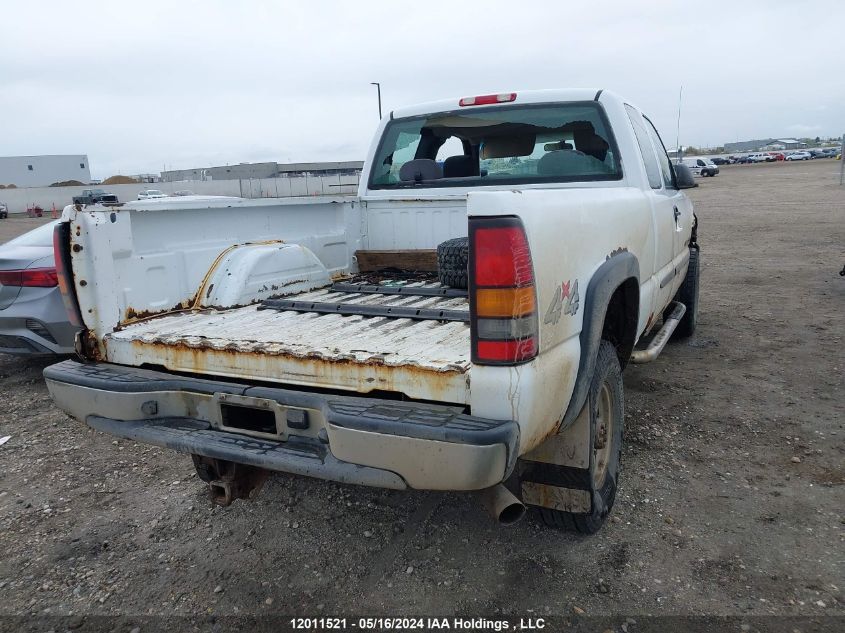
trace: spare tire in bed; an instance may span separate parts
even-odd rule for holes
[[[468,237],[461,237],[445,241],[437,246],[438,274],[440,283],[453,288],[466,289],[468,274]]]

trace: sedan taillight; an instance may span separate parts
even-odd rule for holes
[[[0,271],[0,285],[18,287],[54,287],[58,285],[58,278],[55,268],[33,268],[35,269],[13,270]]]

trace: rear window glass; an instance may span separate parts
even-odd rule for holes
[[[595,101],[548,105],[499,106],[490,108],[466,108],[456,111],[393,120],[386,127],[374,161],[369,186],[374,189],[417,187],[458,187],[511,184],[621,179],[618,154],[603,111]]]

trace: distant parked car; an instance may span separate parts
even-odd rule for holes
[[[179,191],[175,191],[172,195],[178,197],[190,196],[195,195],[193,191],[187,190],[177,190]]]
[[[750,155],[746,155],[744,156],[740,156],[736,158],[735,162],[738,164],[749,164],[754,161],[752,161]]]
[[[139,193],[137,199],[140,200],[165,198],[168,196],[160,190],[148,189]]]
[[[776,160],[772,156],[767,153],[759,152],[755,153],[751,153],[748,157],[750,162],[754,163],[767,162],[773,162]]]
[[[797,151],[799,152],[794,152],[785,157],[787,161],[809,160],[812,158],[809,152],[803,151]]]
[[[714,176],[719,173],[719,167],[708,158],[690,157],[682,159],[682,163],[687,166],[694,175],[699,175],[703,177]]]
[[[725,165],[731,164],[731,160],[729,158],[719,157],[714,157],[710,159],[713,163],[720,166]]]
[[[0,203],[0,219],[4,219],[8,218],[8,208],[4,203]]]
[[[91,205],[96,204],[111,205],[115,205],[119,204],[118,197],[114,194],[109,193],[102,189],[86,189],[78,196],[73,196],[72,200],[73,204]]]
[[[77,328],[70,324],[64,303],[59,290],[53,252],[53,230],[58,221],[52,221],[0,246],[0,353],[20,355],[69,354],[74,352],[74,339]]]
[[[785,160],[785,156],[783,153],[779,152],[769,152],[769,155],[774,158],[775,161],[781,161]]]

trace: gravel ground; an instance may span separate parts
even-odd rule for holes
[[[691,192],[699,214],[702,268],[700,329],[690,341],[671,344],[654,364],[629,368],[625,374],[627,416],[621,488],[611,520],[597,536],[585,538],[550,530],[533,515],[512,528],[500,528],[466,495],[383,491],[275,475],[255,501],[213,508],[187,457],[99,434],[66,417],[52,405],[40,373],[51,361],[0,356],[0,436],[12,436],[0,449],[0,614],[294,614],[425,614],[627,614],[842,615],[845,434],[843,408],[845,280],[837,275],[843,264],[845,187],[838,187],[838,163],[830,161],[727,167]],[[0,220],[0,242],[40,221]]]

